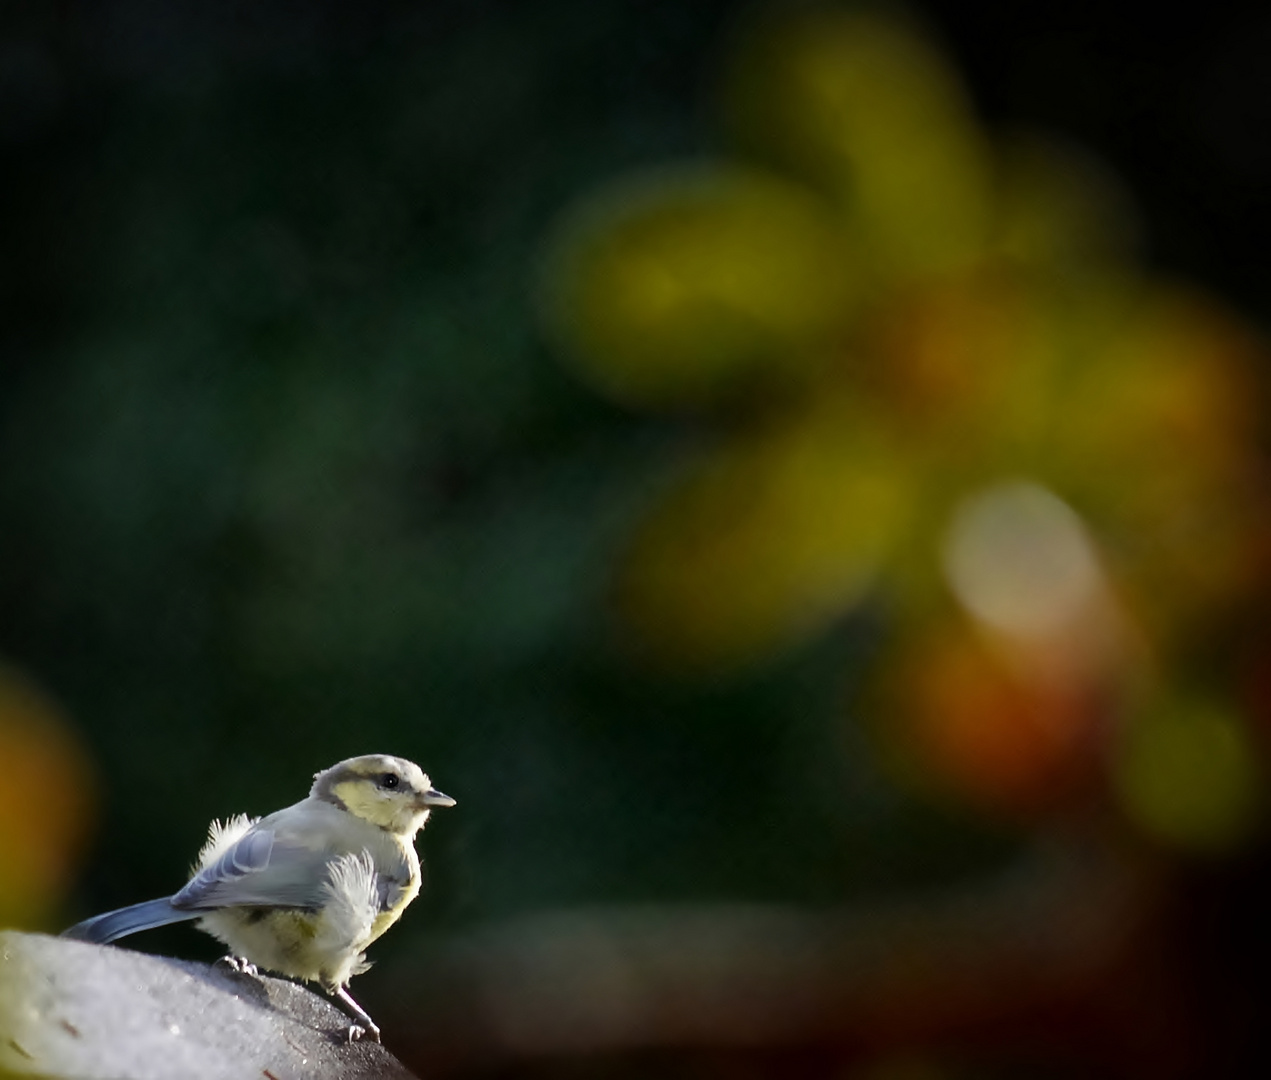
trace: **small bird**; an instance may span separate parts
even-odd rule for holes
[[[368,968],[363,950],[394,924],[421,889],[421,867],[413,842],[434,807],[453,807],[455,800],[432,787],[429,777],[414,763],[399,757],[376,754],[350,758],[316,774],[308,798],[260,819],[239,815],[226,822],[213,821],[189,881],[175,894],[95,916],[65,930],[62,936],[103,944],[137,932],[180,921],[198,920],[198,927],[228,946],[230,954],[222,961],[235,970],[254,975],[257,967],[301,980],[314,981],[348,1008],[354,1019],[347,1038],[380,1041],[380,1030],[347,991],[350,978]]]

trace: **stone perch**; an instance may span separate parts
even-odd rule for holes
[[[37,934],[0,931],[0,1074],[111,1080],[224,1080],[255,1077],[259,1080],[293,1080],[300,1077],[335,1080],[415,1080],[412,1074],[384,1047],[370,1042],[346,1042],[350,1018],[324,998],[293,982],[266,976],[246,976],[205,964],[158,957],[111,946],[99,946]]]

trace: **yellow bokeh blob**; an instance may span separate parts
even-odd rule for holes
[[[812,192],[757,170],[723,167],[666,173],[621,185],[597,197],[562,228],[549,270],[548,319],[580,370],[599,388],[628,405],[677,406],[707,402],[747,378],[797,367],[816,352],[823,335],[842,318],[852,296],[844,239],[836,219]]]
[[[1074,367],[1067,395],[1070,412],[1065,422],[1064,441],[1068,451],[1119,469],[1129,469],[1152,476],[1152,486],[1139,497],[1173,501],[1198,473],[1217,478],[1245,466],[1256,417],[1256,394],[1251,372],[1258,350],[1247,329],[1206,298],[1178,288],[1147,289],[1126,311],[1120,325],[1110,328],[1105,340]]]
[[[697,468],[660,504],[639,530],[620,577],[619,603],[627,628],[638,637],[641,650],[678,668],[722,669],[742,665],[804,637],[853,608],[873,581],[901,526],[912,494],[898,454],[879,445],[873,432],[859,426],[850,413],[838,415],[831,409],[815,419],[805,416],[724,446]]]
[[[793,16],[786,12],[756,21],[742,37],[725,86],[724,104],[736,139],[751,151],[767,155],[843,201],[868,241],[875,269],[884,276],[920,276],[960,269],[981,254],[988,233],[992,189],[990,156],[957,76],[937,50],[905,24],[860,12],[820,9]]]
[[[1256,572],[1258,525],[1257,460],[1252,453],[1259,392],[1254,377],[1258,349],[1248,330],[1210,301],[1184,290],[1159,288],[1146,291],[1073,367],[1057,408],[1055,466],[1077,503],[1100,523],[1106,547],[1136,615],[1162,643],[1193,627],[1204,628],[1210,616],[1248,588]]]
[[[1224,851],[1246,838],[1255,824],[1260,801],[1261,777],[1249,735],[1240,721],[1220,704],[1185,699],[1159,702],[1156,708],[1145,713],[1131,726],[1113,777],[1124,811],[1145,832],[1169,844],[1196,851]]]

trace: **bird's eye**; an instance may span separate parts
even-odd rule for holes
[[[380,786],[386,789],[395,789],[399,786],[400,780],[399,776],[393,773],[385,773],[380,780]]]

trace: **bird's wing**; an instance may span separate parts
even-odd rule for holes
[[[338,854],[322,834],[319,822],[309,822],[295,812],[285,819],[281,813],[265,819],[250,829],[213,861],[204,867],[171,899],[174,908],[187,910],[242,906],[316,908],[324,903],[330,863]]]

